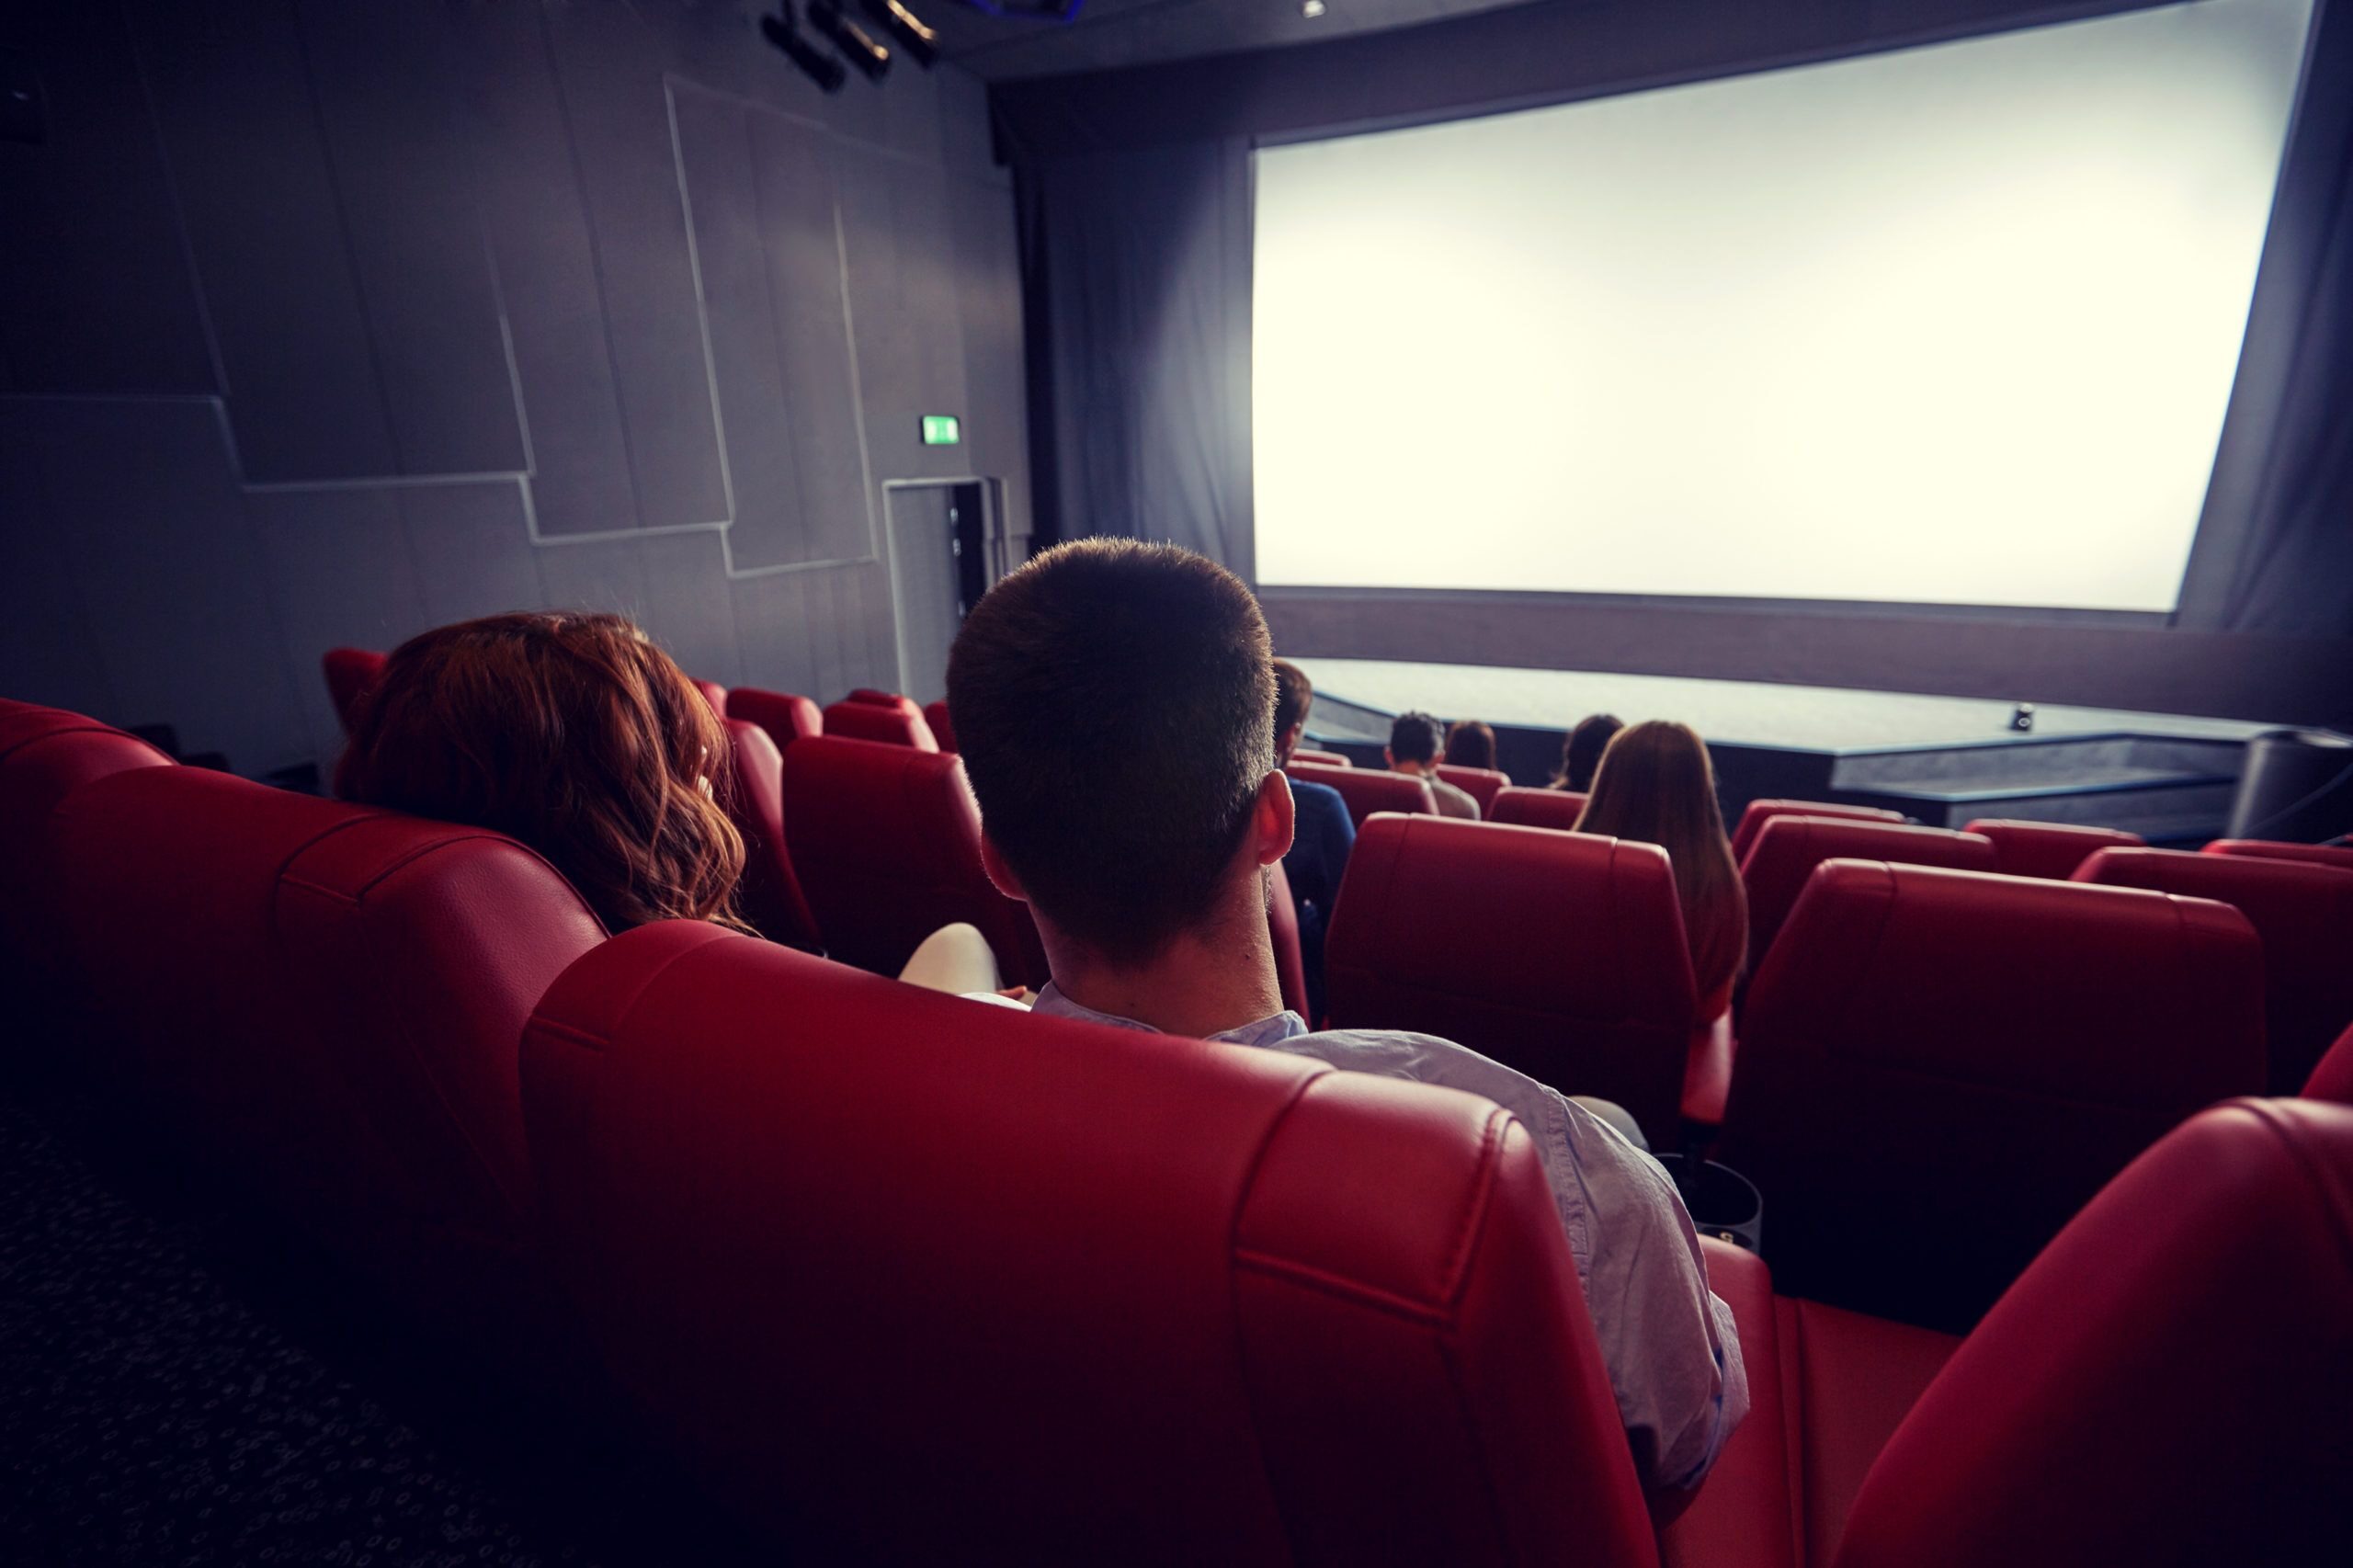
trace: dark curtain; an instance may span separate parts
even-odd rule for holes
[[[2353,636],[2353,6],[2325,2],[2278,198],[2198,552],[2213,560],[2204,581],[2195,560],[2183,603],[2185,623],[2211,617],[2218,630],[2290,635]]]
[[[1205,143],[1024,160],[1017,165],[1037,525],[1042,540],[1106,533],[1176,542],[1217,559],[1247,577],[1253,574],[1249,380],[1251,199],[1248,142],[1233,139]]]

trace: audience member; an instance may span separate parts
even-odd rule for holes
[[[1290,784],[1296,824],[1291,846],[1282,861],[1296,907],[1311,1019],[1319,1020],[1324,1016],[1324,949],[1329,917],[1357,835],[1343,797],[1331,786],[1295,780]],[[1274,725],[1278,767],[1288,765],[1300,741],[1313,700],[1313,687],[1306,674],[1290,662],[1276,660],[1273,665],[1276,686]]]
[[[1496,741],[1493,728],[1483,721],[1462,720],[1455,722],[1448,732],[1443,760],[1449,766],[1492,770],[1496,768]]]
[[[1575,831],[1657,845],[1666,850],[1673,869],[1696,985],[1706,1017],[1713,1019],[1727,1006],[1748,946],[1745,891],[1731,853],[1707,747],[1695,731],[1681,723],[1651,720],[1620,731],[1608,743]]]
[[[1602,756],[1613,736],[1623,728],[1623,722],[1613,714],[1594,714],[1580,721],[1565,736],[1561,767],[1550,783],[1551,789],[1582,792],[1590,790]]]
[[[355,714],[351,741],[337,770],[336,790],[347,800],[503,833],[534,848],[570,881],[611,934],[665,918],[709,920],[754,936],[734,903],[746,854],[740,835],[712,795],[731,741],[697,685],[631,621],[614,614],[517,611],[422,632],[397,649]],[[934,932],[911,959],[901,978],[938,991],[995,990],[1000,980],[985,937],[961,922]]]
[[[729,742],[718,718],[689,677],[631,622],[619,615],[525,612],[494,616],[426,631],[396,649],[357,713],[336,788],[348,800],[502,832],[535,848],[566,877],[612,933],[668,917],[710,920],[747,932],[733,902],[746,855],[740,835],[710,794]]]
[[[1399,715],[1392,722],[1392,736],[1383,755],[1391,770],[1423,778],[1432,792],[1439,813],[1473,822],[1481,815],[1475,798],[1437,776],[1436,765],[1444,734],[1438,721],[1426,712],[1415,710]]]
[[[1458,1045],[1422,1035],[1369,1031],[1314,1032],[1281,1005],[1266,916],[1267,869],[1293,841],[1294,795],[1276,764],[1277,684],[1265,622],[1247,587],[1221,566],[1174,547],[1091,539],[1049,551],[999,583],[968,616],[952,651],[948,683],[964,756],[983,815],[983,856],[1000,888],[1030,903],[1053,974],[1035,1004],[1040,1013],[1307,1055],[1338,1067],[1461,1088],[1497,1101],[1527,1126],[1543,1160],[1640,1471],[1663,1517],[1685,1502],[1746,1409],[1747,1391],[1732,1314],[1711,1292],[1692,1226],[1660,1166],[1563,1095]]]

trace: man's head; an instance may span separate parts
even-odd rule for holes
[[[1438,721],[1427,712],[1413,710],[1401,714],[1393,722],[1386,756],[1392,768],[1403,767],[1417,771],[1433,765],[1444,743],[1444,731]]]
[[[1098,538],[1054,548],[1001,581],[968,616],[950,653],[948,697],[990,847],[1038,915],[1065,937],[1114,964],[1138,965],[1216,915],[1238,878],[1281,856],[1290,832],[1287,791],[1274,767],[1275,681],[1265,619],[1245,585],[1211,561],[1174,547]],[[1276,808],[1261,795],[1280,795],[1279,843],[1274,843]]]
[[[1287,661],[1276,660],[1272,665],[1276,686],[1273,728],[1278,765],[1287,764],[1299,743],[1313,702],[1313,689],[1311,680],[1298,666]]]

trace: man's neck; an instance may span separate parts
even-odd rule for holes
[[[1401,759],[1392,763],[1392,771],[1415,776],[1422,776],[1429,771],[1430,765],[1423,762],[1410,759]]]
[[[1091,1010],[1148,1025],[1172,1035],[1202,1038],[1243,1027],[1283,1010],[1267,923],[1262,918],[1222,920],[1200,932],[1183,935],[1146,964],[1116,966],[1048,937],[1054,986],[1066,998]]]

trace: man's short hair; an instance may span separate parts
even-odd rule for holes
[[[997,584],[969,614],[951,651],[947,684],[961,750],[991,840],[1038,909],[1071,937],[1117,962],[1144,962],[1211,914],[1225,873],[1245,839],[1261,782],[1273,767],[1274,676],[1267,629],[1254,597],[1239,578],[1208,559],[1173,546],[1091,538],[1049,550]]]
[[[1425,711],[1412,710],[1399,715],[1392,722],[1389,748],[1393,761],[1430,765],[1438,756],[1444,742],[1444,729],[1436,718]]]
[[[1312,706],[1314,687],[1307,675],[1295,665],[1284,660],[1274,660],[1272,665],[1276,686],[1273,730],[1277,744],[1296,725],[1303,724]]]

